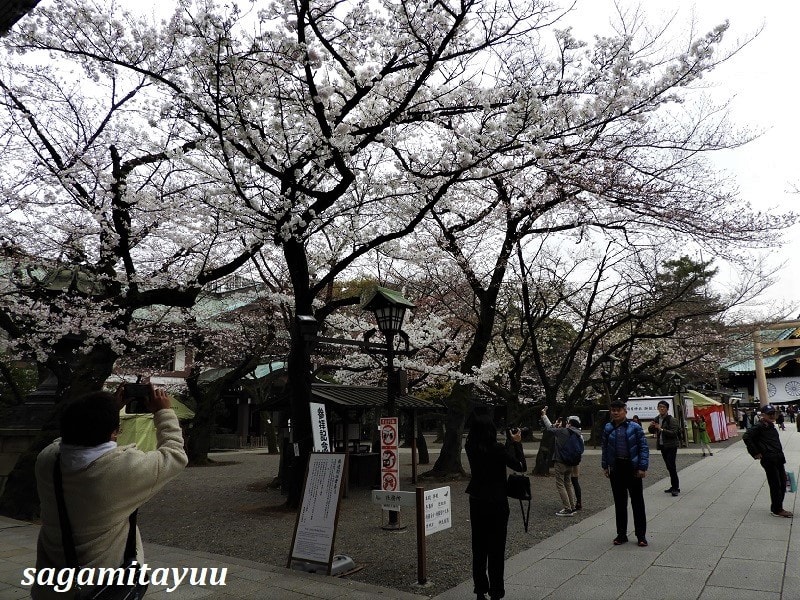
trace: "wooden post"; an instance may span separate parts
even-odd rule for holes
[[[417,434],[416,429],[417,419],[416,408],[412,412],[412,440],[411,449],[412,471],[412,484],[416,485],[417,481],[417,453],[416,436]]]
[[[760,405],[763,406],[769,403],[769,399],[766,381],[761,342],[761,332],[758,330],[753,332],[754,358],[756,381]]]
[[[764,366],[763,361],[763,348],[793,348],[800,347],[800,339],[789,339],[770,341],[763,341],[761,337],[761,331],[756,329],[753,333],[755,373],[760,405],[763,406],[769,403],[769,399]],[[800,321],[785,321],[763,325],[760,329],[776,330],[800,328]]]
[[[424,491],[424,487],[416,486],[416,522],[417,552],[418,558],[417,562],[418,578],[417,583],[424,586],[427,582],[426,555],[425,520]]]

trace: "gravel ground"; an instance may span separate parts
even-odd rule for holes
[[[194,550],[200,550],[282,566],[286,565],[297,514],[281,507],[285,499],[278,490],[268,487],[278,471],[278,457],[261,452],[242,451],[214,455],[216,466],[189,468],[139,511],[139,524],[145,541]],[[420,483],[429,489],[449,484],[452,494],[452,528],[427,536],[427,568],[430,585],[424,588],[415,587],[417,563],[413,511],[402,512],[401,521],[409,527],[401,533],[381,530],[382,511],[372,503],[370,490],[351,488],[348,498],[342,500],[333,552],[352,557],[358,569],[347,578],[427,596],[436,595],[470,578],[471,555],[468,498],[464,492],[468,479],[446,481],[426,479]],[[610,487],[599,466],[600,454],[586,454],[582,463],[580,477],[583,507],[576,517],[555,517],[561,506],[553,478],[532,476],[533,500],[531,506],[529,532],[524,532],[518,501],[511,500],[506,553],[509,558],[580,520],[613,504]],[[652,485],[667,476],[663,461],[651,440],[651,463],[644,486]],[[702,455],[679,450],[677,461],[679,470],[699,460]],[[410,454],[405,454],[401,472],[409,475],[403,480],[402,489],[412,490]],[[524,448],[529,467],[533,466],[538,443],[527,443]],[[714,445],[714,449],[724,447],[742,438],[737,437]],[[432,466],[439,448],[431,443],[430,452]]]

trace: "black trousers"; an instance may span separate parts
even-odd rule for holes
[[[768,485],[769,486],[771,503],[770,508],[771,512],[778,513],[783,510],[783,502],[786,491],[786,482],[787,476],[783,464],[777,461],[763,458],[760,462],[762,467],[765,471]]]
[[[504,562],[505,548],[509,515],[509,506],[506,498],[485,500],[470,497],[470,520],[472,535],[472,552],[473,556],[472,569],[475,594],[488,594],[493,599],[499,599],[505,595],[504,584]]]
[[[661,450],[662,456],[670,477],[671,489],[674,490],[680,490],[679,480],[676,465],[677,448],[662,448]]]
[[[637,538],[644,538],[646,534],[646,517],[643,493],[643,480],[634,476],[634,469],[630,460],[617,460],[611,469],[609,476],[613,494],[615,507],[617,536],[627,537],[628,521],[628,496],[630,498],[633,515],[635,534]]]

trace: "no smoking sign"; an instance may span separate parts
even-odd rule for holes
[[[399,491],[399,463],[398,436],[398,421],[397,417],[380,418],[381,450],[381,489],[385,491]]]
[[[390,424],[383,424],[381,430],[381,435],[382,445],[390,447],[397,445],[397,434],[396,425]]]

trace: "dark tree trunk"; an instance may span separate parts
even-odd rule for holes
[[[290,352],[287,368],[287,377],[290,390],[292,429],[292,449],[296,443],[299,454],[287,457],[288,470],[285,474],[286,480],[282,485],[287,492],[286,504],[287,508],[298,508],[302,499],[302,488],[309,456],[312,449],[312,438],[310,414],[311,384],[310,374],[311,368],[311,362],[305,343],[298,332],[292,335],[292,348]]]
[[[454,384],[447,402],[447,412],[445,424],[445,434],[441,452],[430,474],[434,476],[458,475],[466,474],[462,465],[461,456],[466,419],[475,407],[472,385]],[[462,373],[468,374],[481,365],[492,337],[496,313],[495,306],[497,298],[497,292],[494,288],[490,294],[485,293],[480,296],[481,308],[481,316],[472,342],[460,367]]]
[[[552,461],[552,453],[555,441],[554,434],[548,430],[544,430],[542,433],[542,437],[536,457],[535,464],[532,474],[543,476],[548,476],[550,473],[550,465]]]
[[[211,440],[215,429],[217,412],[221,396],[257,365],[257,356],[246,356],[243,361],[232,370],[212,382],[199,384],[199,372],[193,372],[187,380],[187,387],[196,404],[195,415],[187,446],[187,454],[191,465],[200,465],[209,463],[208,454],[211,448]]]
[[[274,454],[278,453],[277,436],[277,432],[275,427],[263,412],[262,415],[262,433],[267,439],[267,449],[270,454]]]
[[[420,428],[417,428],[417,450],[418,464],[422,465],[426,465],[430,463],[430,458],[426,440],[423,433]]]
[[[298,454],[285,457],[288,467],[282,481],[282,487],[287,493],[286,508],[298,508],[302,499],[302,488],[309,456],[313,445],[309,404],[311,400],[311,346],[304,338],[296,321],[290,324],[291,344],[287,362],[287,384],[291,405],[291,448],[298,447]],[[311,289],[307,255],[302,240],[290,239],[282,245],[284,256],[290,275],[295,303],[295,315],[314,315],[313,304],[314,295]]]
[[[212,386],[199,386],[195,376],[186,379],[190,395],[195,401],[195,415],[193,419],[189,437],[186,445],[189,464],[194,465],[208,464],[208,456],[211,446],[211,438],[214,432],[216,413],[216,404],[214,396],[217,392],[216,385],[214,390],[208,389]]]
[[[37,491],[34,467],[39,453],[56,438],[60,436],[60,418],[65,401],[91,391],[102,389],[103,384],[111,373],[117,357],[108,347],[98,346],[89,353],[75,359],[68,353],[53,358],[48,364],[58,381],[54,406],[38,434],[26,452],[21,455],[10,474],[0,500],[0,515],[23,520],[30,520],[39,517],[39,500]]]
[[[463,437],[466,419],[473,407],[471,396],[471,388],[456,383],[453,388],[448,403],[445,425],[445,433],[440,455],[434,465],[433,469],[423,475],[437,477],[447,475],[456,474],[465,475],[461,459],[461,453],[463,446]]]

